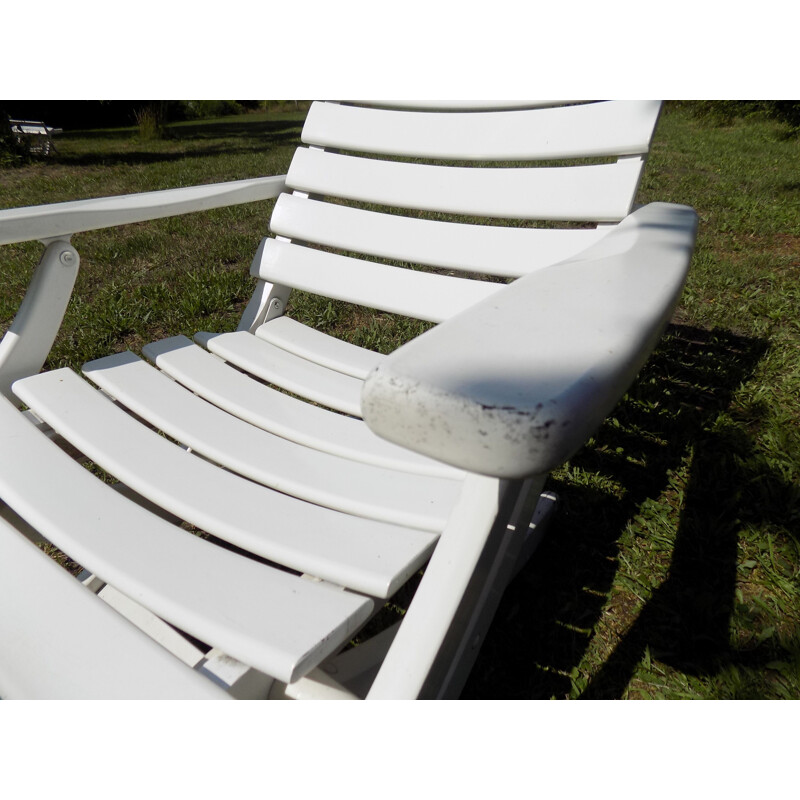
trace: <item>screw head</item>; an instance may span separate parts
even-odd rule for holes
[[[61,253],[59,258],[61,263],[66,266],[73,266],[76,260],[73,252],[65,250]]]

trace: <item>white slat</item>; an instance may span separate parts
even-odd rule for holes
[[[386,467],[442,477],[462,477],[460,473],[446,466],[389,443],[373,434],[362,421],[335,413],[274,390],[251,378],[181,335],[146,345],[142,350],[143,354],[167,374],[206,400],[256,426],[298,443],[340,456]]]
[[[221,334],[199,332],[193,337],[197,342],[214,354],[253,375],[300,396],[355,417],[361,417],[361,392],[363,381],[326,368],[287,352],[246,332],[236,332]]]
[[[273,319],[257,328],[254,335],[287,351],[331,369],[363,380],[367,375],[386,358],[383,354],[377,353],[325,334],[286,316],[282,316]]]
[[[398,585],[428,554],[436,537],[430,534],[334,512],[253,483],[194,456],[136,421],[69,370],[58,370],[18,382],[17,390],[39,415],[90,458],[139,493],[205,531],[246,550],[296,570],[372,594],[385,593],[388,586]]]
[[[576,221],[618,222],[630,212],[644,162],[640,157],[624,158],[613,164],[564,167],[522,168],[455,167],[388,161],[344,155],[313,149],[299,148],[295,154],[287,176],[287,186],[295,190],[403,208],[505,218]]]
[[[351,100],[347,102],[370,107],[433,111],[437,110],[454,111],[483,111],[540,108],[585,102],[574,100],[540,100],[514,99],[500,100],[496,99],[488,100],[448,100],[416,99],[382,100]]]
[[[0,518],[0,641],[4,642],[0,661],[0,697],[8,699],[231,699],[222,689],[183,664],[125,620],[4,520]]]
[[[459,490],[458,482],[390,470],[350,460],[308,448],[258,428],[206,402],[128,351],[84,364],[83,372],[103,390],[150,424],[208,459],[252,480],[286,494],[339,511],[432,531],[442,529]]]
[[[332,298],[429,321],[440,322],[486,298],[502,288],[502,284],[438,275],[432,273],[375,263],[311,248],[271,238],[265,244],[257,274],[262,279]]]
[[[613,156],[642,154],[648,151],[661,106],[659,101],[610,101],[554,108],[506,111],[447,113],[389,110],[320,102],[312,104],[303,129],[302,140],[305,144],[362,152],[439,159],[494,160],[529,160]]]
[[[0,402],[0,436],[4,457],[0,464],[0,495],[20,515],[57,546],[89,570],[175,626],[274,677],[291,683],[347,641],[372,612],[374,601],[354,593],[338,591],[328,584],[308,581],[222,549],[143,510],[100,481],[41,434],[7,402]]]
[[[269,226],[275,234],[344,250],[437,267],[498,276],[517,277],[577,255],[608,233],[607,229],[541,229],[477,225],[411,218],[318,201],[297,195],[282,194],[276,204]]]

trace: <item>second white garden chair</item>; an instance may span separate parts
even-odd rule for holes
[[[462,688],[506,584],[531,552],[554,501],[543,489],[546,475],[580,448],[628,388],[670,319],[685,280],[695,236],[696,215],[684,206],[654,204],[632,211],[660,108],[656,102],[610,102],[499,108],[322,103],[313,104],[287,176],[0,211],[0,244],[38,239],[46,247],[27,294],[0,347],[0,544],[4,573],[0,586],[0,695],[4,697],[453,697]],[[174,337],[86,364],[81,375],[66,368],[41,372],[63,316],[81,260],[70,238],[80,232],[277,196],[270,228],[251,265],[258,286],[236,332]],[[284,315],[292,288],[439,324],[387,357],[320,333]],[[375,613],[422,570],[423,576],[401,621],[381,630]],[[37,540],[49,541],[85,568],[78,582],[36,548]],[[88,459],[119,483],[112,487],[80,464]]]

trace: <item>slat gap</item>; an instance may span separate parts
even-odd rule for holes
[[[424,272],[447,277],[455,277],[468,280],[495,283],[511,283],[515,278],[492,275],[488,273],[477,273],[465,270],[458,270],[430,265],[421,262],[400,260],[384,257],[367,252],[347,249],[334,246],[310,242],[301,242],[293,239],[293,244],[315,250],[356,259],[365,262],[394,267],[412,272]]]
[[[418,164],[443,167],[459,167],[479,170],[484,169],[542,169],[615,164],[622,156],[587,156],[581,157],[525,160],[517,159],[481,159],[420,157],[389,153],[377,153],[363,150],[340,148],[324,148],[325,152],[357,157],[363,159],[397,163]],[[311,150],[320,150],[324,149],[309,146]]]
[[[367,201],[325,195],[324,202],[332,204],[406,218],[491,227],[501,227],[556,230],[594,230],[599,224],[589,221],[553,220],[542,220],[522,218],[498,217],[487,215],[472,215],[380,204]],[[293,239],[289,240],[296,244],[309,244],[310,240]],[[275,236],[275,239],[289,241],[288,237]],[[606,223],[613,226],[618,223]]]

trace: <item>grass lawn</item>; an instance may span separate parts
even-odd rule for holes
[[[720,128],[694,118],[685,106],[666,106],[640,192],[640,202],[659,200],[691,204],[700,214],[700,236],[687,288],[667,336],[627,396],[588,444],[549,480],[562,499],[562,508],[535,558],[510,586],[465,691],[465,697],[538,698],[800,698],[800,179],[800,140],[787,137],[778,122],[751,116]],[[168,335],[233,329],[255,285],[247,270],[270,217],[271,201],[74,236],[82,266],[67,315],[47,367],[71,366]],[[142,141],[134,129],[68,132],[56,138],[56,157],[0,171],[0,207],[22,206],[284,173],[297,144],[303,112],[246,115],[170,126],[165,139]],[[292,301],[294,316],[386,352],[420,329],[420,325],[298,294]],[[0,271],[0,334],[12,320],[41,249],[36,243],[3,247]]]

